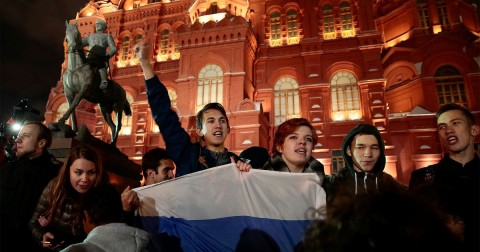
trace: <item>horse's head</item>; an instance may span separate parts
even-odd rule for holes
[[[73,24],[69,24],[67,20],[66,22],[66,40],[68,44],[68,51],[71,52],[83,50],[82,41],[81,42],[82,39],[80,33],[78,29],[78,25],[77,23]]]

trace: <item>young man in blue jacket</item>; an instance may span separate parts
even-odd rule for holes
[[[224,108],[220,103],[210,103],[204,106],[196,115],[196,131],[203,139],[205,146],[198,142],[192,143],[189,135],[181,126],[178,115],[171,108],[171,102],[166,88],[154,73],[151,64],[150,66],[149,45],[143,41],[134,46],[135,56],[139,61],[144,73],[148,101],[155,121],[159,127],[166,145],[166,149],[177,167],[176,176],[178,177],[209,168],[235,162],[240,170],[252,168],[249,164],[238,160],[238,156],[225,148],[224,143],[230,130],[229,121]]]

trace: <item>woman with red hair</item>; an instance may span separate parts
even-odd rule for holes
[[[263,169],[285,172],[308,173],[317,173],[317,174],[323,182],[324,174],[324,166],[312,156],[312,152],[317,142],[318,138],[315,130],[308,120],[303,118],[294,118],[286,121],[279,125],[275,133],[272,151],[273,155],[268,162],[264,165]]]

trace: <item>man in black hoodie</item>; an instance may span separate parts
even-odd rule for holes
[[[406,187],[399,183],[390,175],[384,172],[386,162],[385,151],[385,146],[379,131],[375,126],[364,124],[359,124],[350,131],[345,138],[342,145],[342,150],[345,163],[345,167],[337,174],[330,177],[327,190],[327,204],[338,197],[354,197],[361,194],[367,193],[397,191],[402,190],[406,190]]]

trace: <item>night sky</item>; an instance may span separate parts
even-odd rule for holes
[[[50,90],[60,78],[61,66],[64,59],[63,48],[63,42],[65,34],[65,21],[76,18],[76,14],[87,4],[89,0],[16,0],[14,1],[0,1],[0,8],[1,25],[0,32],[0,66],[1,70],[0,79],[0,122],[5,122],[10,118],[13,112],[13,106],[19,103],[22,98],[28,98],[32,107],[40,111],[42,120]]]

